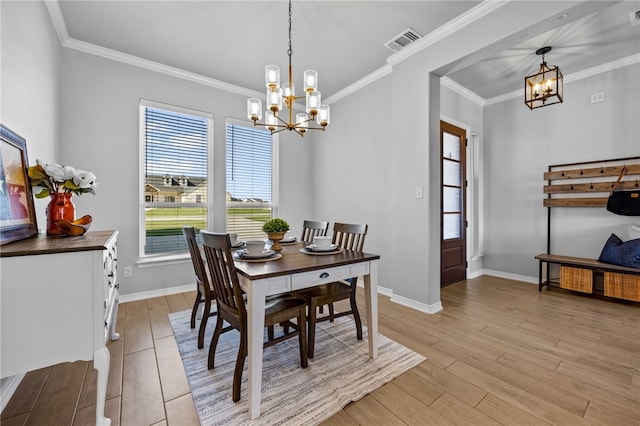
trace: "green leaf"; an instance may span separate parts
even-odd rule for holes
[[[50,194],[49,190],[48,190],[45,188],[44,187],[41,191],[36,194],[35,193],[35,197],[39,199],[48,197]]]

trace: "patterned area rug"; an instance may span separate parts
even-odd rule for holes
[[[305,370],[300,367],[299,358],[298,339],[294,338],[265,349],[263,356],[263,370],[261,416],[252,422],[248,415],[247,392],[247,362],[244,368],[241,399],[237,404],[232,402],[232,379],[238,347],[239,335],[236,330],[221,334],[216,353],[216,367],[212,370],[207,369],[208,348],[215,323],[215,316],[209,319],[204,349],[197,349],[197,329],[190,329],[190,310],[169,315],[197,411],[202,425],[311,425],[320,423],[338,412],[350,402],[357,400],[427,359],[383,335],[379,335],[379,355],[374,361],[368,358],[367,330],[363,327],[363,341],[356,341],[354,321],[349,317],[337,318],[334,323],[324,322],[317,325],[315,355]]]

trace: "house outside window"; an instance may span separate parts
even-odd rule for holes
[[[272,135],[269,131],[251,124],[233,120],[228,120],[226,124],[226,180],[227,232],[238,233],[240,239],[265,238],[265,234],[261,229],[264,222],[273,217],[277,216],[278,204],[278,180],[279,170],[278,166],[279,150],[278,135]]]
[[[194,226],[197,232],[202,229],[207,229],[213,222],[212,170],[213,124],[213,114],[142,100],[140,106],[141,174],[141,188],[144,193],[141,197],[140,222],[140,256],[144,257],[172,255],[188,251],[182,232],[182,225]]]

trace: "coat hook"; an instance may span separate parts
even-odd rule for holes
[[[604,170],[602,166],[601,165],[600,173],[604,173]]]
[[[591,181],[590,188],[591,189],[595,188],[594,187],[592,182]]]
[[[563,178],[565,175],[565,173],[563,169],[561,175]]]
[[[570,190],[572,190],[573,192],[574,188],[572,183],[570,186]]]
[[[583,175],[583,170],[581,167],[580,171],[580,175]]]
[[[636,179],[635,183],[635,187],[639,187],[638,180]]]

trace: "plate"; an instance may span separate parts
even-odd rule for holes
[[[334,251],[338,249],[338,246],[332,244],[328,246],[324,247],[325,246],[321,247],[314,245],[316,244],[311,244],[305,247],[310,251],[319,252],[325,252]]]
[[[290,237],[292,238],[280,240],[280,244],[286,244],[293,243],[297,241],[297,238],[295,237]]]
[[[267,258],[272,256],[277,253],[273,250],[264,250],[261,252],[253,253],[249,253],[245,251],[247,250],[240,250],[237,252],[237,257],[243,259],[256,259]]]
[[[239,240],[231,244],[232,249],[233,248],[237,248],[241,247],[245,244],[244,241]]]
[[[310,255],[332,255],[337,254],[343,252],[343,249],[340,247],[336,247],[332,250],[330,251],[317,251],[311,250],[306,247],[305,248],[301,248],[299,251],[302,253]]]

